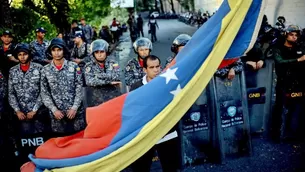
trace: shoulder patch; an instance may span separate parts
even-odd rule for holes
[[[39,75],[39,70],[37,69],[36,68],[33,72],[34,75]]]
[[[87,66],[85,70],[88,74],[91,70],[91,67],[89,66]]]
[[[77,66],[76,68],[77,74],[81,74],[82,72],[80,68],[80,67]]]
[[[119,68],[119,64],[118,63],[114,63],[112,66],[115,68],[113,69],[118,69]]]
[[[127,72],[130,70],[130,66],[128,66],[130,65],[126,66],[126,68],[125,68]]]
[[[69,69],[68,67],[69,72],[74,72],[74,68],[70,66]]]

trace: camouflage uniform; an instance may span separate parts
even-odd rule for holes
[[[30,42],[31,54],[32,52],[33,61],[42,65],[44,65],[49,64],[45,61],[49,59],[48,58],[46,54],[46,51],[49,45],[49,42],[45,40],[44,40],[42,44],[38,43],[38,41],[37,40]]]
[[[215,74],[216,76],[221,77],[226,77],[232,67],[237,75],[238,74],[242,72],[243,70],[243,64],[241,60],[239,58],[239,60],[228,66],[217,70]]]
[[[166,60],[165,67],[165,69],[167,65],[171,63],[174,59],[176,57],[173,56],[168,57]]]
[[[47,65],[42,69],[41,80],[41,95],[43,102],[50,111],[51,121],[51,125],[53,132],[60,133],[69,133],[77,131],[84,129],[86,125],[85,120],[85,113],[84,109],[82,105],[82,78],[81,71],[77,64],[73,62],[65,60],[63,65],[60,70],[57,69],[53,62]],[[74,119],[70,120],[65,116],[62,120],[57,120],[54,115],[55,111],[59,110],[66,115],[68,110],[72,109],[77,110],[77,113]]]
[[[7,108],[7,101],[6,97],[7,93],[7,82],[4,76],[0,70],[0,161],[2,166],[4,166],[3,168],[7,167],[13,162],[13,166],[18,167],[17,163],[14,163],[16,160],[14,154],[14,150],[15,140],[13,136],[13,129],[14,129],[11,118],[12,115],[9,115],[6,106]],[[14,170],[11,169],[10,171],[17,171],[20,169],[14,168]]]
[[[32,62],[28,71],[25,73],[20,69],[20,65],[17,65],[11,68],[9,76],[9,103],[15,112],[20,111],[24,113],[25,115],[30,112],[33,111],[37,112],[37,113],[32,120],[27,120],[21,121],[21,132],[27,134],[31,134],[43,132],[45,124],[43,124],[44,119],[39,119],[47,114],[39,114],[37,111],[42,107],[42,101],[40,95],[40,73],[42,66],[38,64]]]
[[[93,30],[91,26],[86,24],[85,26],[81,26],[82,28],[83,33],[85,38],[85,41],[90,44],[92,42],[93,36]]]
[[[143,78],[145,74],[142,67],[140,66],[138,58],[134,58],[129,61],[128,62],[125,68],[125,79],[126,85],[130,86],[132,85]]]
[[[75,44],[72,50],[71,51],[71,60],[78,59],[80,59],[82,61],[79,65],[81,68],[85,66],[86,63],[90,61],[90,44],[86,43],[84,43],[78,48]]]
[[[2,116],[1,115],[2,112],[4,112],[4,108],[5,104],[4,106],[5,99],[7,92],[7,83],[1,71],[0,72],[0,120]]]
[[[8,50],[4,51],[4,47],[2,44],[0,47],[0,69],[5,78],[8,78],[10,68],[16,65],[18,63],[12,62],[14,61],[9,60],[9,56],[12,55],[14,55],[14,50],[15,46],[14,44],[10,44],[8,48]]]
[[[109,83],[116,81],[120,81],[119,77],[120,77],[119,65],[116,61],[108,59],[106,59],[105,63],[104,68],[100,67],[100,65],[96,62],[90,62],[86,64],[85,69],[85,76],[86,84],[88,87],[86,90],[86,96],[87,104],[90,108],[90,106],[95,106],[107,101],[120,95],[121,95],[120,89],[119,88]]]

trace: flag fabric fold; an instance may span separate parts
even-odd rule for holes
[[[33,172],[33,165],[37,166],[35,171],[78,172],[88,171],[93,172],[108,172],[119,171],[125,168],[145,153],[177,123],[192,105],[202,92],[210,80],[224,58],[231,59],[240,57],[254,45],[263,15],[263,11],[265,4],[265,0],[224,0],[217,13],[195,33],[184,49],[177,55],[175,64],[146,85],[136,90],[109,101],[96,107],[86,109],[87,121],[88,125],[85,130],[71,136],[51,139],[37,149],[35,155],[30,155],[31,163],[25,164],[22,169],[23,172]]]

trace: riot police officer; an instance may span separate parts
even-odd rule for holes
[[[152,44],[152,42],[147,38],[140,38],[136,40],[133,45],[135,53],[137,54],[137,57],[132,59],[129,61],[128,62],[125,68],[125,81],[127,86],[131,86],[132,85],[138,81],[142,79],[145,74],[143,70],[143,59],[149,55],[150,55],[151,52],[153,47]]]
[[[47,46],[48,48],[49,42],[43,38],[45,38],[46,31],[47,32],[43,27],[40,27],[36,29],[36,40],[32,41],[30,44],[31,52],[33,57],[33,61],[42,65],[46,65],[46,64],[50,63],[51,60],[49,59],[48,58],[45,52],[46,52]]]
[[[17,64],[18,64],[18,60],[13,56],[13,51],[15,47],[16,46],[12,43],[13,39],[13,33],[8,30],[6,30],[2,33],[1,38],[2,44],[0,47],[0,69],[5,78],[8,78],[9,73],[9,69],[13,66]]]
[[[82,68],[84,67],[86,63],[90,61],[90,44],[89,44],[83,41],[84,37],[82,34],[83,33],[76,33],[74,39],[74,46],[72,50],[71,51],[71,61],[75,62],[76,63]]]
[[[88,93],[86,97],[87,99],[88,106],[93,106],[98,105],[102,103],[120,95],[120,89],[121,83],[119,78],[120,76],[119,66],[117,62],[113,60],[108,58],[107,56],[109,49],[109,45],[104,39],[99,39],[92,42],[92,54],[95,60],[90,62],[85,65],[85,76],[86,84],[88,87],[86,92]],[[90,91],[90,96],[88,95]]]
[[[302,129],[301,128],[304,124],[298,123],[305,120],[300,118],[303,117],[304,109],[303,110],[304,102],[302,97],[305,84],[304,85],[303,73],[305,66],[305,54],[304,50],[302,46],[298,45],[298,39],[301,34],[301,29],[295,25],[291,25],[287,27],[285,35],[285,42],[282,44],[280,44],[273,48],[273,54],[275,62],[275,68],[277,77],[276,94],[276,105],[272,120],[273,126],[272,124],[273,138],[275,139],[279,139],[279,135],[281,139],[292,138],[299,134]]]
[[[39,144],[43,144],[43,137],[48,135],[47,130],[49,126],[48,115],[46,109],[43,105],[40,94],[40,72],[43,67],[39,64],[31,62],[31,57],[30,48],[28,44],[18,44],[15,50],[15,55],[18,59],[20,63],[10,69],[8,86],[9,94],[9,103],[18,119],[19,122],[17,122],[15,127],[17,136],[17,143],[20,149],[20,156],[24,162],[28,161],[27,157],[29,153],[34,153],[34,152],[38,145],[33,145],[25,142],[26,139],[33,138],[34,141],[38,136],[41,140]]]
[[[28,44],[19,44],[16,48],[15,53],[21,63],[11,68],[9,76],[9,102],[14,111],[21,122],[21,131],[25,134],[32,134],[42,132],[44,131],[44,125],[38,121],[33,122],[32,118],[33,119],[37,119],[36,116],[41,114],[37,114],[38,110],[41,109],[43,103],[40,96],[40,72],[43,67],[39,64],[31,62],[30,48]]]
[[[184,47],[188,42],[191,38],[192,37],[186,34],[181,34],[177,36],[174,40],[171,47],[171,50],[174,54],[174,56],[171,56],[167,58],[165,66],[168,66],[177,55]]]
[[[85,120],[85,113],[84,109],[82,105],[82,83],[83,85],[82,77],[82,73],[80,67],[75,63],[67,60],[64,58],[69,58],[69,53],[67,48],[65,44],[62,39],[56,38],[52,40],[50,45],[47,50],[47,53],[51,55],[53,59],[51,63],[45,66],[44,67],[41,72],[41,95],[44,105],[50,110],[51,122],[51,126],[52,130],[57,136],[62,135],[67,135],[84,129],[86,125]]]
[[[13,134],[12,129],[13,131],[13,124],[12,126],[10,115],[8,114],[7,103],[7,83],[6,79],[0,70],[0,158],[1,164],[3,168],[8,168],[12,167],[15,169],[10,169],[10,171],[14,171],[15,172],[20,171],[18,168],[19,163],[16,158],[14,154],[15,142],[12,136]],[[11,165],[12,161],[15,164]]]

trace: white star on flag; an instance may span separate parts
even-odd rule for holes
[[[177,75],[176,77],[175,73],[178,69],[179,68],[169,69],[171,68],[167,69],[165,73],[164,73],[159,76],[166,78],[166,84],[168,84],[170,80],[178,80]]]
[[[180,84],[179,84],[176,89],[176,90],[169,92],[174,95],[174,97],[178,95],[181,91],[182,90]]]

